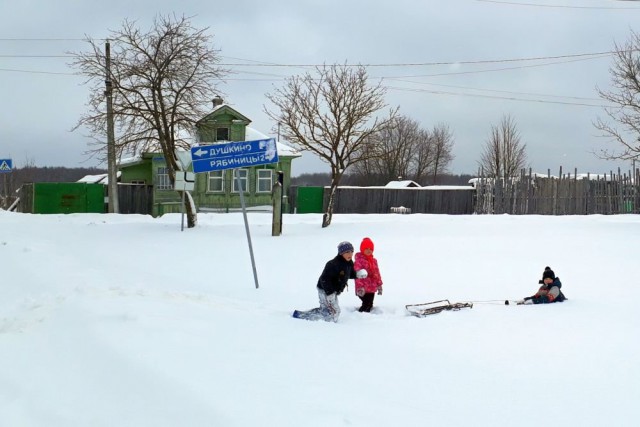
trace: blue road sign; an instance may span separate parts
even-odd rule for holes
[[[12,172],[12,159],[0,159],[0,173],[7,173]]]
[[[191,148],[191,153],[193,169],[194,173],[206,172],[237,168],[247,167],[278,162],[277,145],[274,138],[260,140],[225,143],[194,147]]]

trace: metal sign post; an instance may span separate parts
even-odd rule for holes
[[[176,177],[174,187],[175,191],[182,191],[181,200],[181,231],[184,231],[185,203],[186,193],[188,191],[194,191],[195,185],[195,180],[193,172],[187,172],[183,170],[178,170],[180,171],[176,171]]]
[[[236,180],[239,192],[253,272],[256,290],[259,286],[257,274],[244,198],[244,189],[241,184],[238,168],[242,168],[278,162],[277,144],[274,138],[260,140],[225,143],[194,147],[191,148],[192,165],[195,173],[216,171],[220,170],[233,169],[232,173],[236,174]]]
[[[244,197],[244,188],[242,188],[239,174],[238,169],[234,169],[233,172],[236,176],[237,185],[239,190],[240,199],[241,203],[246,233],[248,244],[253,271],[255,286],[257,290],[259,287],[256,268],[253,251],[250,233],[246,211],[246,207]]]

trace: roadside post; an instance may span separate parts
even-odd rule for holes
[[[174,187],[174,190],[178,190],[182,192],[181,201],[181,231],[184,231],[185,205],[185,193],[188,191],[194,191],[195,187],[195,175],[193,172],[189,172],[182,170],[176,171],[176,175]]]
[[[13,168],[12,163],[12,159],[8,158],[6,159],[0,159],[0,173],[4,174],[3,179],[2,199],[2,204],[0,204],[0,208],[5,208],[5,204],[9,205],[8,201],[9,199],[9,186],[7,180],[8,174],[12,172]]]

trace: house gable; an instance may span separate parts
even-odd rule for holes
[[[196,122],[196,126],[199,144],[204,144],[222,141],[241,141],[245,140],[245,127],[250,124],[251,120],[226,104],[217,106],[212,113],[210,113],[203,118]]]

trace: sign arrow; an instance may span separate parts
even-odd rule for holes
[[[199,157],[207,153],[207,151],[205,150],[203,150],[200,148],[196,151],[192,153]]]

